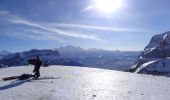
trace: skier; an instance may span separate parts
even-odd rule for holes
[[[40,71],[39,71],[42,64],[42,62],[39,58],[39,56],[36,56],[36,58],[34,68],[33,73],[36,73],[34,74],[35,78],[38,78],[40,75]]]

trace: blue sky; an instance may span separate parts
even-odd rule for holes
[[[143,50],[150,40],[153,35],[162,33],[169,30],[170,24],[170,15],[169,11],[170,7],[170,1],[168,0],[121,0],[121,7],[113,12],[104,12],[94,7],[96,0],[0,0],[0,50],[5,50],[13,52],[27,50],[35,48],[38,49],[50,49],[62,46],[70,45],[83,47],[84,48],[99,48],[111,50],[129,50],[133,51],[138,50]],[[116,2],[113,0],[112,4],[116,7]],[[111,0],[104,0],[109,2]]]

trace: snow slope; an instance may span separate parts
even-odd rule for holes
[[[170,96],[170,78],[136,74],[132,73],[115,71],[101,69],[80,67],[56,66],[52,66],[44,68],[46,67],[41,68],[41,77],[48,76],[53,76],[57,79],[36,80],[24,81],[10,81],[0,82],[0,100],[169,100]],[[0,77],[11,76],[16,75],[20,75],[24,73],[31,73],[34,66],[22,66],[20,67],[15,67],[0,69]]]
[[[161,75],[165,76],[170,77],[170,57],[166,57],[168,58],[158,58],[154,60],[149,61],[141,65],[135,72],[136,73],[151,74],[157,75]]]

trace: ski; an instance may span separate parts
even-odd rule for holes
[[[4,81],[13,80],[15,79],[22,80],[28,79],[35,76],[31,74],[21,74],[23,75],[16,76],[4,77],[0,79],[0,81]]]

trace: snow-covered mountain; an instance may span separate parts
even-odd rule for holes
[[[36,55],[40,56],[40,57],[43,62],[43,64],[47,64],[49,65],[53,64],[58,65],[65,65],[80,66],[82,65],[78,63],[69,59],[60,57],[60,55],[58,51],[56,50],[45,50],[31,49],[33,50],[21,52],[12,54],[10,54],[4,57],[0,60],[0,64],[6,65],[9,66],[14,66],[25,65],[27,64],[27,60],[33,58],[35,58]]]
[[[0,59],[5,56],[11,53],[7,51],[0,51]]]
[[[47,67],[41,67],[41,74],[40,78],[43,77],[55,77],[55,79],[33,80],[25,80],[19,81],[15,80],[7,81],[0,82],[0,99],[3,100],[169,100],[170,96],[169,94],[170,92],[170,79],[166,77],[160,77],[145,75],[135,74],[131,73],[108,70],[92,68],[77,67],[59,66],[51,66]],[[23,66],[19,67],[13,67],[2,69],[0,69],[0,78],[2,77],[20,75],[24,73],[32,73],[33,66]]]
[[[42,60],[43,60],[44,64],[53,65],[59,65],[78,66],[92,67],[99,68],[116,70],[127,71],[134,62],[139,54],[141,52],[137,51],[111,51],[99,49],[83,49],[79,47],[75,47],[70,45],[69,46],[57,48],[52,50],[48,49],[49,50],[39,50],[35,49],[28,51],[20,52],[11,54],[6,56],[1,59],[0,60],[0,64],[11,66],[19,66],[27,64],[27,60],[36,56],[37,55],[39,55]]]
[[[69,58],[82,57],[85,55],[86,55],[86,51],[83,49],[82,48],[69,45],[68,46],[56,48],[57,51],[59,52],[61,56],[65,58]]]
[[[102,68],[106,69],[119,70],[124,71],[129,69],[132,64],[133,64],[137,57],[140,53],[140,51],[119,51],[117,50],[115,51],[92,48],[93,49],[83,49],[79,47],[71,46],[69,44],[69,46],[57,48],[55,49],[60,53],[63,58],[67,58],[77,62],[83,65],[83,66],[90,67]]]
[[[144,73],[158,75],[168,75],[166,74],[170,73],[170,32],[166,32],[158,35],[153,36],[149,44],[146,46],[144,50],[141,54],[138,59],[135,63],[130,70],[132,72],[140,73]]]
[[[0,51],[0,55],[7,55],[11,53],[7,51]]]

